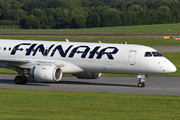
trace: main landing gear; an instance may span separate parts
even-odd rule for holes
[[[17,69],[13,69],[18,72],[18,77],[17,75],[14,79],[15,84],[26,84],[28,81],[27,77],[25,76],[25,72],[26,72],[28,71],[24,70],[16,68]]]
[[[139,79],[138,87],[141,88],[145,87],[145,83],[143,82],[146,81],[142,78],[148,78],[148,76],[146,75],[139,75],[137,76]]]
[[[26,76],[16,76],[14,80],[16,84],[26,84],[28,80]]]

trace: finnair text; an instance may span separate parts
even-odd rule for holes
[[[25,55],[28,56],[33,55],[31,56],[36,56],[36,53],[39,52],[44,56],[46,56],[50,55],[52,58],[57,51],[61,57],[67,57],[72,58],[76,55],[74,54],[82,54],[81,57],[82,58],[87,58],[91,59],[95,57],[97,58],[95,59],[101,59],[103,55],[106,55],[108,59],[112,60],[115,58],[112,56],[118,52],[118,49],[115,47],[109,47],[101,48],[101,46],[96,46],[92,48],[86,45],[76,46],[78,47],[73,47],[73,45],[68,46],[67,48],[63,48],[62,45],[57,45],[53,44],[48,47],[48,48],[43,46],[45,45],[41,44],[36,44],[27,43],[23,43],[16,45],[13,49],[10,54],[13,55],[14,55],[18,52],[20,52],[24,50],[24,48],[26,48],[26,52]]]

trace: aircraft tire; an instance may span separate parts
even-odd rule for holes
[[[23,76],[23,83],[21,84],[26,84],[28,81],[27,77],[25,76]]]
[[[27,77],[25,76],[26,77],[22,76],[16,76],[14,80],[15,82],[15,84],[26,84],[27,82]]]
[[[143,82],[139,82],[138,85],[139,88],[141,88],[145,87],[145,83]]]

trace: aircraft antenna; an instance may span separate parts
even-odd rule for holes
[[[67,40],[66,38],[66,42],[69,42],[68,38]]]

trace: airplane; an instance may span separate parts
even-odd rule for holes
[[[139,80],[138,87],[141,88],[145,87],[144,78],[146,78],[150,75],[154,75],[167,74],[175,72],[176,68],[173,63],[163,56],[156,50],[150,47],[141,45],[125,44],[117,44],[97,43],[75,42],[69,42],[67,39],[66,42],[52,41],[46,41],[24,40],[20,40],[0,39],[0,67],[7,68],[12,70],[17,71],[18,75],[14,78],[15,84],[25,84],[28,82],[27,75],[31,77],[35,78],[36,81],[43,82],[57,82],[61,80],[63,74],[71,74],[75,75],[78,79],[98,79],[101,75],[101,73],[131,74],[136,75]]]

